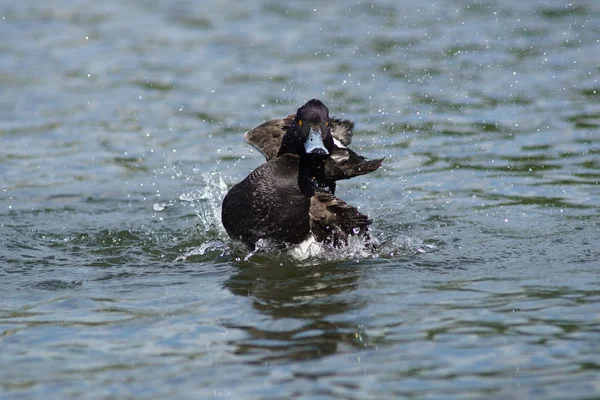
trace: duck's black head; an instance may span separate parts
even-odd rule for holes
[[[279,155],[286,154],[295,154],[299,156],[303,159],[310,159],[315,161],[324,160],[332,153],[334,144],[329,125],[329,113],[327,108],[319,99],[312,99],[299,108],[294,119],[283,138],[279,152]]]

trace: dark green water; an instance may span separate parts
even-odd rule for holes
[[[0,8],[0,398],[400,398],[593,398],[600,396],[600,8],[598,1],[449,1],[406,2],[154,1],[1,2]],[[374,174],[340,183],[337,194],[374,218],[373,234],[382,245],[374,252],[356,244],[300,263],[280,254],[250,254],[225,236],[218,214],[225,188],[242,179],[264,160],[243,141],[242,133],[266,120],[287,115],[313,96],[325,101],[334,115],[356,121],[354,148],[372,158],[386,156],[385,166]]]

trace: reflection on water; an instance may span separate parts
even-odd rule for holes
[[[300,268],[295,264],[267,263],[266,265],[247,263],[237,266],[237,272],[224,283],[224,287],[236,295],[248,297],[252,305],[263,317],[259,324],[229,326],[247,331],[249,338],[235,343],[235,354],[253,355],[253,363],[276,362],[312,359],[351,349],[364,347],[360,328],[355,325],[335,320],[339,317],[364,306],[364,301],[354,293],[362,274],[362,268],[355,264],[325,264]]]

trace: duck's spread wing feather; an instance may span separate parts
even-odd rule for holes
[[[332,119],[330,122],[332,136],[334,137],[334,148],[330,157],[326,160],[324,176],[326,181],[334,181],[343,179],[347,179],[372,172],[380,168],[383,162],[384,158],[372,160],[368,160],[347,147],[351,142],[354,123],[348,120]]]
[[[310,216],[311,231],[316,237],[318,241],[332,243],[336,246],[347,242],[348,235],[367,235],[368,226],[373,222],[365,215],[359,212],[356,208],[337,198],[330,193],[318,192],[311,199],[309,212]]]
[[[286,131],[287,127],[293,120],[296,115],[292,114],[282,119],[277,119],[266,122],[250,130],[244,134],[245,141],[254,147],[264,155],[267,161],[268,161],[276,157],[280,148],[282,139]]]
[[[330,119],[330,128],[332,137],[337,140],[344,146],[350,145],[352,138],[353,133],[352,133],[354,126],[354,122],[347,120],[332,118],[334,119]]]
[[[348,179],[357,176],[363,175],[374,171],[381,167],[384,160],[384,158],[369,160],[348,148],[342,148],[336,147],[330,157],[325,163],[324,175],[326,180],[331,180],[335,181],[339,180]]]

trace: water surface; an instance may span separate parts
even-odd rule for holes
[[[600,183],[600,5],[595,1],[474,1],[431,0],[425,3],[313,1],[286,4],[276,1],[58,1],[47,4],[29,1],[0,4],[0,260],[0,395],[9,398],[292,398],[430,398],[587,398],[600,396]],[[381,245],[374,252],[357,243],[300,263],[282,254],[250,253],[227,237],[220,223],[220,202],[226,191],[264,161],[243,141],[243,132],[271,118],[283,117],[314,96],[324,101],[334,115],[356,121],[354,148],[371,158],[386,156],[384,167],[375,173],[339,184],[337,195],[373,217],[373,235]]]

